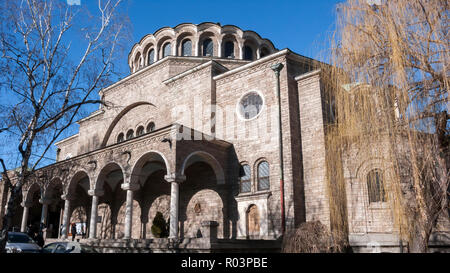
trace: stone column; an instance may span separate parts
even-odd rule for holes
[[[244,53],[243,55],[244,45],[244,41],[246,40],[240,40],[240,39],[236,42],[238,42],[239,56],[235,56],[239,58],[237,59],[242,59],[240,60],[244,59]]]
[[[122,184],[121,187],[124,190],[126,190],[126,209],[125,222],[124,239],[131,239],[132,229],[132,217],[133,209],[134,191],[138,190],[140,186],[137,184],[132,184],[128,183],[126,184]]]
[[[45,228],[47,224],[48,211],[48,207],[51,203],[51,200],[45,199],[40,199],[39,201],[42,205],[41,221],[40,222],[42,228]]]
[[[199,38],[197,35],[194,39],[193,37],[193,48],[194,52],[193,52],[192,56],[201,56],[201,54],[199,54]]]
[[[22,203],[23,209],[24,207],[23,211],[21,227],[21,232],[26,232],[27,225],[29,213],[29,209],[32,205],[28,203]]]
[[[220,58],[224,57],[223,56],[222,49],[222,41],[221,39],[217,39],[218,47],[217,46],[218,50],[217,56]]]
[[[61,238],[63,239],[67,239],[68,231],[68,227],[70,219],[70,211],[71,201],[68,196],[64,195],[60,197],[64,200],[65,200],[64,211],[63,216],[63,220],[61,234]]]
[[[179,206],[179,184],[187,179],[186,178],[185,176],[178,176],[174,174],[170,174],[172,175],[167,175],[165,176],[165,180],[170,183],[171,183],[171,190],[170,213],[170,228],[169,239],[178,239],[178,228]]]
[[[177,40],[175,39],[172,44],[172,56],[178,56],[177,52],[178,50],[177,46],[178,48]]]
[[[101,190],[89,190],[88,193],[92,198],[91,215],[90,222],[89,235],[89,239],[96,239],[97,220],[98,216],[98,201],[99,197],[103,195],[105,191]]]

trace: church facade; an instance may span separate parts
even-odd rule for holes
[[[132,48],[128,58],[131,75],[100,91],[99,96],[107,103],[87,117],[79,121],[79,133],[57,143],[57,163],[38,170],[36,181],[24,186],[20,212],[14,222],[23,231],[34,222],[42,223],[47,229],[47,238],[69,237],[71,223],[77,224],[85,238],[97,242],[134,242],[149,245],[177,241],[189,248],[189,243],[204,251],[222,245],[235,250],[257,247],[271,249],[263,243],[272,243],[275,250],[282,234],[307,221],[318,221],[330,228],[330,206],[326,182],[325,125],[333,120],[332,104],[327,101],[317,61],[297,54],[288,49],[278,50],[271,41],[252,31],[244,31],[235,26],[210,23],[197,24],[182,24],[172,28],[166,27],[146,36]],[[369,198],[366,179],[373,171],[380,170],[376,159],[353,160],[348,169],[347,214],[351,239],[363,252],[373,242],[386,249],[398,251],[399,242],[392,220],[392,211],[384,198]],[[3,214],[7,195],[2,194]],[[210,241],[206,246],[200,246],[206,237]]]

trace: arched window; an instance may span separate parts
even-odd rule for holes
[[[166,43],[163,48],[163,58],[167,56],[171,55],[171,45],[170,43]]]
[[[133,130],[129,130],[126,135],[126,139],[128,140],[133,138],[134,136],[134,131]]]
[[[144,134],[145,132],[145,130],[143,126],[139,126],[136,132],[136,136],[140,136]]]
[[[373,169],[375,170],[370,171],[367,176],[367,181],[368,191],[369,203],[378,202],[384,202],[386,201],[386,197],[382,171],[378,169]]]
[[[259,162],[257,175],[258,179],[258,186],[257,184],[258,191],[271,189],[270,188],[270,178],[269,180],[270,173],[269,166],[268,162],[264,161],[260,163]]]
[[[185,40],[184,42],[183,40],[182,47],[182,56],[192,56],[192,44],[191,40]]]
[[[124,140],[124,134],[122,133],[120,133],[117,138],[117,143],[123,142]]]
[[[234,43],[232,41],[228,41],[225,43],[224,50],[224,57],[227,58],[234,58]]]
[[[260,54],[260,58],[262,58],[269,55],[270,54],[268,49],[264,47],[262,49],[261,47]]]
[[[249,165],[243,165],[241,171],[240,188],[240,192],[242,193],[246,193],[251,192],[251,169]]]
[[[213,46],[213,42],[211,38],[210,40],[209,38],[203,41],[203,56],[213,56],[213,52],[214,50]]]
[[[155,129],[155,124],[154,122],[150,122],[147,127],[147,133],[153,132]]]
[[[253,60],[253,51],[251,47],[247,46],[245,46],[244,49],[244,60],[251,60],[249,61]]]
[[[155,59],[155,51],[152,49],[151,49],[148,54],[148,65],[150,65],[154,63]]]

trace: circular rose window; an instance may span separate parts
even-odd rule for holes
[[[239,114],[243,119],[248,120],[252,119],[258,116],[260,113],[262,109],[264,102],[262,96],[257,92],[255,90],[244,95],[241,99],[238,104],[238,109],[237,109]]]

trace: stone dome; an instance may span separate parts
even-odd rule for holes
[[[199,24],[183,23],[173,28],[167,27],[162,28],[157,31],[142,38],[140,42],[134,45],[129,55],[128,61],[131,73],[133,73],[144,67],[154,63],[162,59],[167,56],[181,56],[204,57],[225,58],[247,60],[252,61],[266,56],[278,51],[270,40],[262,38],[260,35],[253,31],[244,31],[233,25],[226,25],[222,26],[217,23],[211,23],[208,22]]]

